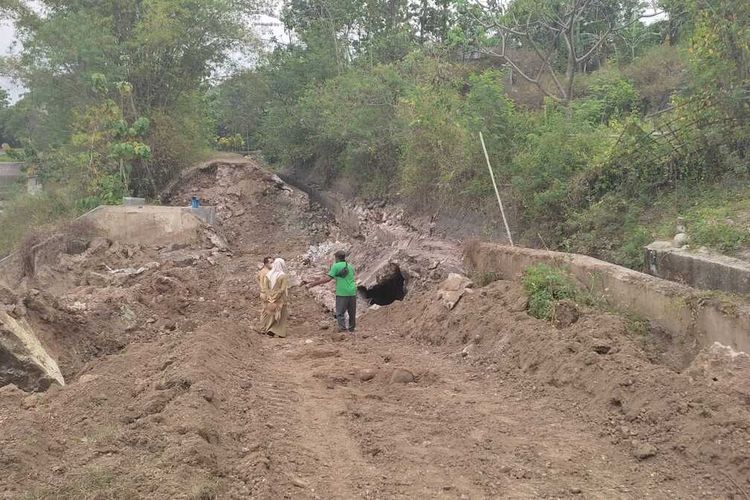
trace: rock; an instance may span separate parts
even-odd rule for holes
[[[467,277],[456,273],[450,273],[447,279],[440,284],[439,289],[443,291],[462,291],[467,288],[471,288],[473,286],[473,282]]]
[[[54,382],[64,385],[64,379],[56,362],[48,353],[37,337],[30,324],[24,319],[16,319],[7,314],[7,312],[0,310],[0,364],[2,368],[0,372],[0,386],[12,383],[25,390],[45,390]]]
[[[580,316],[580,314],[576,304],[569,300],[561,300],[554,305],[553,320],[554,325],[559,329],[566,328],[577,322]]]
[[[404,384],[413,383],[415,380],[413,373],[406,369],[396,368],[392,373],[390,379],[391,384],[399,383],[400,384]]]
[[[321,321],[319,324],[319,328],[324,331],[330,329],[331,324],[327,321]]]
[[[79,376],[78,382],[82,384],[85,384],[91,382],[98,379],[100,375],[89,374],[85,374],[80,377]]]
[[[225,251],[228,249],[228,245],[225,239],[213,232],[208,232],[207,236],[210,243],[220,251]]]
[[[648,443],[644,443],[634,442],[633,455],[640,460],[644,460],[655,456],[658,452],[657,448],[653,445]]]
[[[514,301],[510,308],[511,312],[523,312],[527,310],[529,301],[528,297],[523,296]]]
[[[603,355],[610,353],[610,352],[612,348],[609,344],[602,341],[598,341],[592,346],[592,350],[598,354]]]
[[[86,284],[99,287],[107,287],[112,282],[112,278],[110,276],[88,270],[84,275],[84,280]]]
[[[90,241],[87,248],[86,253],[89,256],[97,254],[105,251],[111,247],[111,241],[106,238],[102,237],[96,237]]]
[[[365,382],[374,379],[377,374],[377,370],[371,369],[363,369],[358,372],[358,377],[360,381]]]
[[[301,488],[305,489],[309,487],[308,483],[305,482],[298,478],[294,477],[293,476],[290,480],[291,484],[299,488]]]
[[[23,399],[21,402],[21,408],[28,410],[35,408],[41,399],[41,394],[31,394]]]
[[[177,267],[187,267],[195,265],[198,259],[195,255],[187,254],[175,256],[170,259],[173,264]]]
[[[457,304],[466,291],[466,289],[473,286],[473,282],[465,276],[454,273],[450,273],[447,279],[440,284],[438,292],[438,299],[442,301],[446,308],[452,310]]]
[[[330,335],[331,340],[335,342],[339,342],[344,341],[347,339],[347,335],[345,333],[339,332],[332,332]]]
[[[689,238],[687,234],[683,232],[684,233],[678,233],[674,236],[673,241],[672,243],[675,248],[681,248],[686,246],[689,242]]]
[[[26,394],[25,392],[20,389],[13,383],[0,387],[0,397],[11,396],[22,396]]]
[[[369,307],[369,310],[376,311],[382,308],[383,307],[377,304],[374,304]]]
[[[13,305],[18,301],[18,297],[16,295],[11,289],[4,286],[0,285],[0,303],[9,305]]]
[[[473,344],[469,344],[466,346],[464,348],[461,352],[461,356],[463,357],[467,357],[475,353],[475,352],[477,348],[476,344],[471,343]]]

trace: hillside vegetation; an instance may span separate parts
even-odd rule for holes
[[[44,1],[44,17],[24,8],[22,2],[4,10],[20,30],[23,52],[2,65],[30,89],[21,101],[0,110],[1,138],[42,177],[49,195],[28,203],[55,205],[31,211],[39,223],[101,203],[116,203],[124,194],[152,196],[184,166],[214,147],[235,150],[262,150],[267,162],[346,195],[404,203],[416,213],[435,216],[454,234],[502,238],[503,230],[477,133],[483,133],[517,241],[525,245],[581,252],[639,269],[643,245],[657,237],[672,237],[677,216],[685,217],[693,244],[743,256],[750,245],[750,3],[730,0],[664,0],[649,6],[634,0],[521,0],[481,3],[470,0],[415,1],[288,0],[281,18],[293,41],[269,51],[248,43],[245,17],[254,7],[235,0],[106,0],[95,5],[80,0]],[[256,63],[252,69],[235,70],[218,85],[213,77],[231,49],[245,50]],[[11,209],[0,220],[3,227],[27,223]],[[19,238],[5,236],[0,252]]]
[[[297,34],[296,44],[276,50],[262,67],[237,75],[220,87],[218,95],[225,131],[242,135],[272,163],[292,168],[319,183],[348,194],[401,201],[417,211],[472,222],[475,232],[496,236],[502,226],[478,138],[482,130],[520,243],[586,253],[639,269],[643,245],[656,237],[672,237],[677,216],[685,216],[694,243],[730,253],[741,251],[750,241],[748,195],[750,28],[750,4],[725,0],[678,0],[661,3],[666,13],[656,22],[635,2],[516,0],[505,9],[470,2],[380,3],[372,10],[357,9],[354,1],[293,1],[285,11],[285,24]]]

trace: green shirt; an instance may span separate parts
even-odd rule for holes
[[[329,277],[335,279],[336,285],[336,296],[349,297],[356,296],[357,292],[354,274],[354,267],[346,262],[335,262],[328,273]],[[336,275],[347,266],[349,270],[345,277],[340,277]]]

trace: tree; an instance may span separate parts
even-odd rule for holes
[[[478,0],[473,1],[481,8],[475,18],[484,28],[484,38],[481,42],[483,52],[499,59],[510,67],[514,74],[533,84],[547,97],[568,106],[573,98],[573,86],[577,74],[587,69],[591,62],[601,65],[605,58],[603,52],[616,36],[643,17],[643,6],[636,0],[515,0],[506,6],[499,0],[489,0],[486,4]],[[535,65],[524,66],[516,56],[520,50],[534,55]]]
[[[81,125],[80,121],[92,107],[100,106],[101,94],[91,83],[98,74],[107,82],[129,82],[127,102],[121,108],[125,120],[132,122],[143,116],[151,119],[148,135],[142,138],[155,152],[150,162],[140,158],[131,177],[127,177],[136,189],[153,189],[155,173],[161,181],[168,179],[156,170],[176,171],[184,159],[193,159],[199,150],[208,146],[211,133],[204,125],[209,113],[202,95],[216,69],[225,62],[230,50],[242,46],[249,39],[246,18],[255,3],[242,0],[41,0],[37,2],[41,15],[25,7],[26,1],[5,2],[2,14],[12,14],[23,50],[10,63],[14,75],[27,88],[27,94],[19,108],[24,138],[38,150],[51,150],[69,143]],[[116,100],[121,96],[114,93],[108,97]]]

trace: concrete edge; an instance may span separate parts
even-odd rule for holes
[[[750,352],[750,304],[742,301],[727,301],[709,292],[665,280],[586,256],[485,243],[481,243],[467,250],[466,258],[470,266],[476,269],[496,272],[504,279],[517,279],[528,266],[541,263],[564,265],[585,286],[614,306],[651,320],[683,342],[694,342],[703,347],[718,342],[739,351]]]

